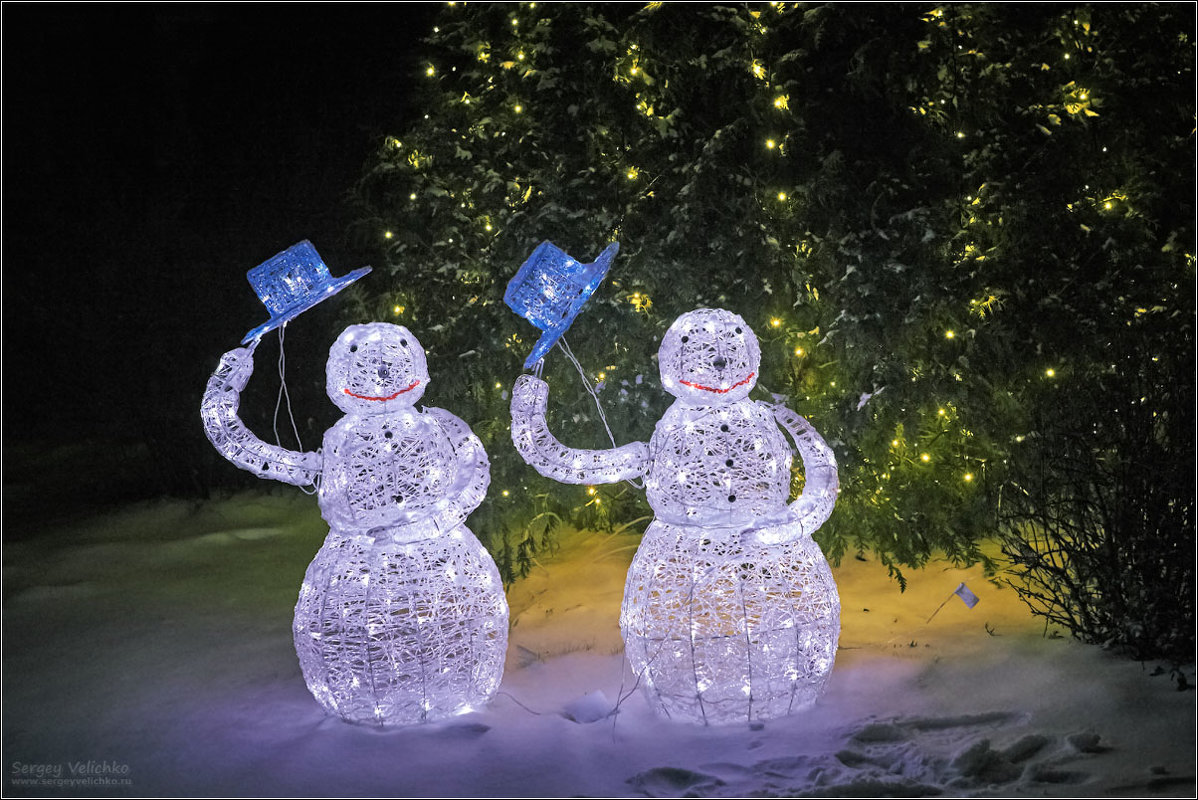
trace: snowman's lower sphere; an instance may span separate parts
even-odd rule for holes
[[[818,545],[806,534],[789,543],[767,545],[742,541],[738,531],[668,524],[658,520],[650,525],[629,570],[620,621],[627,655],[651,706],[669,718],[708,725],[766,720],[802,710],[816,702],[832,670],[840,631],[840,602],[831,570]]]
[[[296,608],[293,631],[296,650],[307,685],[324,708],[350,722],[377,724],[409,724],[435,720],[475,710],[489,701],[501,682],[508,632],[508,609],[499,574],[491,557],[470,531],[463,526],[439,536],[408,543],[331,532],[308,568]]]

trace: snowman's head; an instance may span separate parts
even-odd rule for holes
[[[331,400],[345,413],[364,414],[384,413],[413,405],[423,395],[429,379],[424,350],[417,339],[404,327],[388,323],[372,323],[348,326],[331,346],[326,371],[326,391]]]
[[[760,364],[760,350],[756,336],[740,316],[722,309],[698,309],[682,315],[672,324],[663,338],[659,352],[659,365],[663,387],[674,396],[690,404],[705,405],[731,402],[745,398],[755,385]]]

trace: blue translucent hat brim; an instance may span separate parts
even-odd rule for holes
[[[534,346],[530,354],[524,363],[524,368],[529,369],[538,361],[544,358],[566,331],[581,311],[586,302],[597,289],[606,276],[619,249],[618,243],[611,243],[593,263],[586,265],[588,277],[580,293],[571,303],[569,311],[560,322],[546,330]]]
[[[321,302],[331,297],[369,273],[372,268],[368,266],[353,271],[344,276],[334,279],[272,318],[265,323],[253,329],[240,341],[243,345],[260,338],[267,333],[280,327]]]

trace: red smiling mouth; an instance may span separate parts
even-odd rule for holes
[[[755,372],[751,372],[746,378],[727,388],[715,388],[702,385],[683,380],[678,381],[682,384],[694,388],[714,393],[724,394],[729,392],[736,388],[749,382],[755,376]]]
[[[420,381],[413,381],[408,387],[397,391],[391,395],[383,397],[375,397],[358,394],[353,392],[348,389],[343,389],[344,393],[355,398],[371,401],[388,401],[394,399],[400,395],[413,389],[419,385]]]

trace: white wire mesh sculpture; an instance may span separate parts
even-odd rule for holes
[[[634,443],[610,450],[577,450],[562,445],[546,426],[547,384],[527,374],[516,381],[511,407],[513,442],[525,460],[542,474],[565,483],[604,483],[645,476],[648,500],[655,513],[628,573],[620,622],[628,657],[652,706],[671,718],[707,724],[765,720],[800,710],[814,703],[831,672],[839,638],[839,596],[826,560],[811,535],[833,511],[839,482],[832,450],[805,420],[785,407],[748,400],[761,361],[757,338],[740,316],[721,309],[699,309],[678,317],[665,335],[658,355],[663,386],[677,398],[656,426],[649,444]],[[792,453],[780,426],[791,435],[803,460],[806,482],[801,496],[788,504]]]
[[[320,509],[331,531],[306,573],[295,611],[294,640],[304,677],[314,696],[327,710],[351,722],[410,724],[464,713],[487,703],[501,682],[507,638],[508,609],[496,565],[464,522],[485,496],[489,481],[489,462],[480,441],[462,420],[439,408],[414,409],[429,380],[423,347],[407,329],[384,322],[348,327],[331,347],[327,367],[327,394],[345,415],[326,432],[320,453],[296,452],[258,440],[237,417],[239,395],[252,373],[252,347],[226,352],[205,390],[202,409],[205,430],[218,451],[236,465],[262,476],[298,485],[317,483]]]

